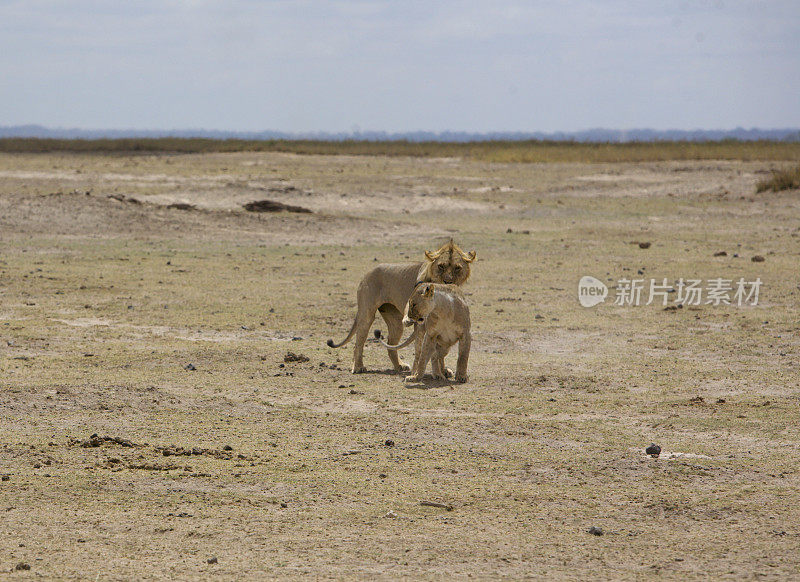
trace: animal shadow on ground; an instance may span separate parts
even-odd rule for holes
[[[435,378],[430,374],[425,374],[421,381],[405,383],[405,387],[410,389],[427,390],[443,387],[457,385],[458,383],[451,379],[440,380]]]

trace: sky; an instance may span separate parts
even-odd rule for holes
[[[138,0],[0,0],[0,126],[38,124],[56,128],[107,129],[209,129],[239,131],[339,132],[366,131],[575,131],[592,128],[716,129],[800,127],[800,3],[796,0],[752,1],[564,0],[424,1]]]

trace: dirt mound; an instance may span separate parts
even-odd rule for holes
[[[275,201],[274,200],[263,200],[253,201],[242,205],[247,210],[253,212],[277,212],[284,211],[300,213],[313,213],[310,209],[303,207],[294,205],[290,205]]]

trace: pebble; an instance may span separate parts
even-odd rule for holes
[[[601,536],[605,533],[604,532],[602,528],[597,526],[591,526],[586,532],[596,536]]]
[[[207,560],[208,565],[209,564],[217,564],[218,562],[218,561],[217,557],[212,557]]]
[[[654,458],[658,458],[661,452],[661,447],[655,443],[651,443],[645,450],[646,454],[647,454]]]
[[[389,439],[387,439],[384,444],[388,447],[393,447],[395,443],[394,442],[393,440]]]

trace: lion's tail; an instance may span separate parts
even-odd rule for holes
[[[391,345],[385,342],[384,342],[382,338],[378,338],[381,343],[386,347],[390,349],[399,349],[405,347],[411,343],[416,337],[419,327],[418,325],[415,325],[414,331],[412,333],[403,343],[396,345]]]
[[[354,321],[352,326],[346,338],[341,342],[337,344],[331,339],[326,340],[327,345],[332,348],[338,348],[342,346],[348,342],[352,338],[355,333],[357,326],[357,321],[358,323],[357,317]]]

